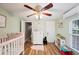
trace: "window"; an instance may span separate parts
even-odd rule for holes
[[[72,33],[71,32],[72,36],[71,34],[72,38],[72,48],[78,51],[79,51],[79,20],[73,20],[72,22],[72,26],[71,30],[72,29],[71,31]]]

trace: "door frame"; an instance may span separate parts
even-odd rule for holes
[[[30,21],[26,21],[22,20],[21,23],[21,32],[24,33],[24,36],[25,36],[25,23],[27,22],[31,22],[32,25],[32,22]],[[32,38],[32,37],[31,36],[31,38]],[[26,43],[26,40],[25,41]],[[24,38],[25,38],[25,37],[24,37]]]

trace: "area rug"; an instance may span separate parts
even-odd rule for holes
[[[44,50],[44,46],[42,45],[33,45],[31,48],[35,50]]]

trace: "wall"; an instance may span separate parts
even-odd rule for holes
[[[24,32],[25,31],[25,25],[24,24],[25,22],[32,22],[32,34],[34,31],[42,31],[43,32],[43,37],[48,36],[50,39],[48,39],[48,42],[53,42],[55,38],[55,28],[54,27],[56,27],[53,25],[56,22],[52,19],[51,21],[50,18],[49,19],[44,19],[44,18],[40,20],[37,20],[36,18],[31,18],[30,19],[28,18],[26,19],[26,21],[24,20],[24,21],[22,21],[22,32]],[[48,32],[51,32],[47,35],[47,30]],[[48,26],[47,25],[48,24]],[[50,30],[51,29],[51,31]],[[51,27],[51,28],[50,27]],[[49,28],[50,28],[50,29]],[[53,29],[53,30],[52,30]],[[49,36],[48,36],[49,35]]]
[[[20,30],[20,19],[18,17],[14,16],[13,16],[5,10],[1,8],[0,9],[0,14],[5,15],[7,17],[6,22],[6,28],[0,28],[0,36],[5,36],[7,32],[8,33],[15,32],[19,32]]]
[[[57,20],[56,23],[57,25],[57,21],[58,22],[62,21],[63,23],[63,28],[57,28],[56,26],[56,28],[57,31],[55,32],[59,33],[65,37],[66,37],[66,44],[67,46],[71,46],[71,42],[70,35],[71,37],[70,30],[71,32],[70,28],[71,29],[70,23],[73,19],[77,19],[78,18],[79,20],[79,5],[77,6],[68,12],[64,14],[62,19],[61,20]]]
[[[78,15],[79,11],[79,6],[77,6],[68,12],[64,14],[62,19],[57,20],[55,26],[56,24],[56,34],[60,34],[64,36],[66,39],[66,45],[70,47],[71,47],[72,43],[71,45],[71,38],[70,40],[71,34],[70,33],[71,29],[70,31],[71,28],[70,23],[73,19],[75,19],[79,18],[79,13]],[[58,22],[63,22],[63,28],[58,28],[57,25]]]
[[[72,24],[70,23],[74,20],[75,20],[79,19],[79,14],[75,14],[74,16],[70,17],[66,20],[68,20],[69,28],[68,26],[69,31],[68,35],[69,33],[69,40],[67,40],[67,44],[67,45],[71,47],[72,45],[71,38],[71,34],[72,30],[71,32]],[[68,45],[69,42],[71,44]]]
[[[46,26],[46,34],[48,42],[52,42],[50,43],[54,42],[55,38],[56,38],[55,33],[55,21],[47,21]]]
[[[43,32],[43,39],[46,35],[47,38],[47,41],[50,42],[54,42],[55,36],[55,21],[50,20],[52,21],[46,21],[40,20],[42,21],[34,22],[33,21],[32,31],[34,32],[35,31],[39,31]]]
[[[70,34],[69,33],[69,22],[71,22],[66,19],[60,19],[62,20],[57,20],[56,23],[56,34],[60,34],[66,38],[66,44],[69,45],[71,44],[68,42],[70,42],[69,39]],[[63,23],[63,27],[61,28],[58,27],[58,23],[59,23],[62,22]]]
[[[56,25],[55,23],[56,29],[56,34],[60,34],[64,36],[66,39],[66,45],[70,47],[71,47],[72,43],[70,37],[71,39],[71,32],[70,34],[71,30],[70,31],[71,27],[70,24],[72,20],[79,19],[79,15],[77,14],[74,15],[65,19],[61,18],[63,19],[56,20]],[[58,22],[63,22],[63,28],[58,28],[57,25]]]

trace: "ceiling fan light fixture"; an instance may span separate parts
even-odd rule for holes
[[[39,19],[39,16],[41,20],[43,18],[42,15],[35,15],[36,19]]]

